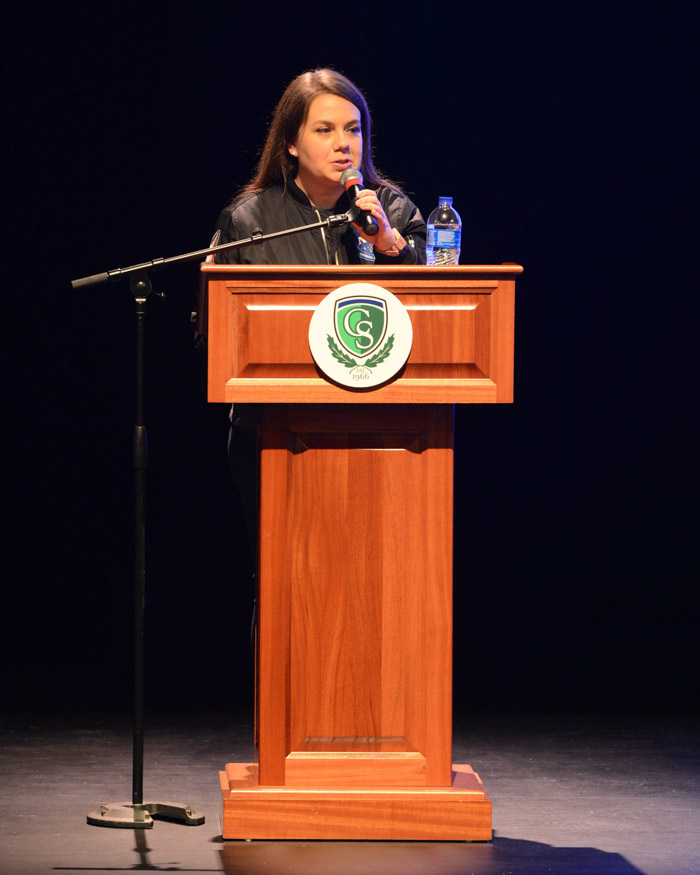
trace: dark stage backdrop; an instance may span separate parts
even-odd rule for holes
[[[440,194],[451,194],[464,220],[462,263],[521,262],[526,270],[518,284],[515,405],[457,408],[455,552],[455,707],[469,708],[684,708],[693,702],[698,629],[696,588],[695,355],[697,218],[691,208],[695,177],[691,122],[695,15],[692,3],[535,4],[488,2],[444,5],[410,1],[354,6],[351,14],[326,4],[29,3],[8,27],[6,133],[10,151],[4,202],[4,489],[4,696],[17,709],[59,704],[128,708],[131,677],[133,303],[125,283],[72,293],[72,278],[206,246],[218,212],[251,174],[271,111],[286,82],[304,69],[332,64],[363,87],[374,114],[376,164],[406,187],[427,216]],[[227,410],[204,404],[190,323],[198,270],[193,265],[156,274],[156,288],[168,294],[149,306],[147,420],[151,451],[148,505],[147,695],[150,703],[186,708],[248,703],[251,689],[249,563],[225,456]]]

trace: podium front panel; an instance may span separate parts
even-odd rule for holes
[[[450,786],[451,778],[452,407],[447,405],[332,408],[290,405],[264,408],[262,429],[258,655],[258,740],[260,785],[347,786]]]
[[[204,265],[209,281],[209,400],[215,402],[376,404],[397,403],[492,403],[513,401],[514,276],[522,269],[518,266],[432,267],[256,267]],[[320,373],[312,358],[308,343],[309,324],[315,308],[328,293],[346,284],[360,281],[376,284],[394,293],[408,310],[415,338],[407,364],[394,380],[372,391],[350,390],[333,384]]]

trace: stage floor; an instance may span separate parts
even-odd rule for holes
[[[151,830],[107,829],[86,825],[86,815],[103,803],[129,801],[131,794],[131,727],[129,715],[82,714],[5,716],[0,723],[0,772],[2,783],[2,824],[0,830],[0,872],[21,875],[37,873],[110,873],[135,870],[322,875],[359,875],[425,873],[491,875],[498,873],[643,873],[647,875],[688,875],[700,872],[699,725],[684,717],[505,715],[455,719],[454,762],[469,762],[480,774],[493,801],[494,842],[404,842],[222,841],[218,772],[227,762],[252,760],[251,716],[222,713],[148,714],[146,722],[144,800],[187,803],[207,816],[205,825],[189,827],[158,821]]]

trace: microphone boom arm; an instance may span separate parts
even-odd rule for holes
[[[142,274],[158,270],[177,264],[200,259],[216,252],[259,244],[266,241],[320,228],[329,228],[339,227],[353,221],[359,211],[355,208],[346,213],[333,215],[318,222],[266,234],[257,228],[250,237],[167,258],[160,258],[123,268],[119,268],[94,275],[72,280],[71,285],[74,290],[114,282],[138,273]]]

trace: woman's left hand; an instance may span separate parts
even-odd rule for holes
[[[375,191],[363,188],[355,199],[355,205],[360,209],[371,213],[379,227],[378,233],[371,236],[366,234],[357,224],[353,224],[363,238],[374,245],[379,250],[387,250],[391,248],[395,241],[394,233]]]

